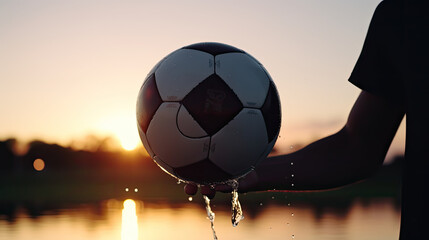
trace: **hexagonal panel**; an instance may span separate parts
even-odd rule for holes
[[[227,172],[235,176],[239,176],[249,171],[251,167],[257,163],[265,151],[268,144],[268,139],[264,121],[261,111],[254,109],[244,108],[238,115],[216,134],[212,136],[210,148],[209,159],[213,161],[218,166]]]
[[[206,79],[192,90],[183,100],[182,102],[192,116],[205,131],[210,135],[215,133],[229,122],[242,108],[242,104],[235,94],[221,78],[215,74],[213,74]]]
[[[275,139],[270,142],[269,142],[264,151],[260,156],[259,158],[254,164],[255,167],[261,162],[269,155],[273,148],[275,144],[277,139]]]
[[[270,80],[269,76],[261,66],[260,64],[244,53],[227,53],[215,57],[215,62],[216,64],[215,71],[237,95],[244,107],[260,108],[263,104],[269,87]]]
[[[195,138],[199,138],[208,136],[208,134],[201,127],[193,118],[188,111],[184,105],[181,105],[179,112],[177,116],[177,125],[180,132],[184,135],[188,137]]]
[[[153,159],[156,164],[165,172],[173,177],[177,178],[177,176],[175,176],[174,169],[163,161],[159,156],[154,156]]]
[[[191,49],[179,49],[173,53],[162,62],[155,72],[156,81],[160,95],[163,101],[181,101],[192,89],[209,76],[214,73],[214,58],[211,54]]]
[[[146,135],[141,128],[139,124],[138,125],[138,131],[139,135],[144,147],[147,152],[151,157],[152,159],[154,156],[154,154],[148,142],[147,143],[147,139]]]
[[[176,103],[166,102],[161,105],[156,112],[149,126],[146,134],[148,142],[154,154],[160,158],[167,164],[172,167],[180,167],[195,163],[204,159],[207,158],[210,139],[209,137],[195,139],[186,137],[178,130],[176,122],[176,117],[181,103]]]
[[[144,83],[139,92],[136,108],[136,115],[138,124],[144,133],[146,132],[150,122],[155,112],[161,104],[162,102],[161,98],[159,94],[155,79],[155,75],[153,74],[146,79]]]
[[[168,58],[171,55],[175,53],[175,51],[162,58],[159,62],[158,62],[154,65],[147,75],[146,78],[147,78],[151,75],[155,73],[155,72],[164,60]]]

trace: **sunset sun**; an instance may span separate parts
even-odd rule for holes
[[[98,126],[102,131],[112,135],[117,138],[121,146],[125,150],[130,151],[135,149],[140,143],[140,139],[138,135],[137,127],[135,117],[133,114],[118,114],[114,116],[107,117],[100,122]]]
[[[117,136],[120,142],[122,148],[129,151],[133,150],[138,146],[139,140],[140,139],[136,138],[136,134],[135,132],[131,132],[126,131],[118,133],[117,132]]]

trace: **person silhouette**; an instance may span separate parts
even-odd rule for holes
[[[239,191],[244,192],[250,191],[283,190],[317,190],[333,188],[356,182],[374,174],[382,165],[388,149],[402,120],[406,115],[406,146],[402,177],[400,240],[419,239],[426,235],[425,228],[429,225],[428,197],[425,191],[429,182],[427,175],[429,168],[429,160],[426,150],[429,145],[429,72],[429,1],[419,0],[384,0],[377,7],[373,15],[361,53],[348,81],[362,90],[350,112],[344,127],[336,133],[312,143],[302,149],[290,154],[268,157],[253,171],[240,180]],[[201,186],[201,193],[213,198],[216,191],[229,192],[231,188],[225,185],[217,185],[214,190],[207,186]],[[198,189],[194,184],[186,184],[184,189],[187,194],[194,195]]]

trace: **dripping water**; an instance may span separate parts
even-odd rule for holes
[[[236,180],[234,180],[228,183],[232,188],[233,189],[232,194],[232,198],[231,203],[232,205],[231,210],[232,214],[231,219],[233,227],[236,227],[243,218],[244,220],[244,218],[242,210],[241,205],[238,198],[238,181]]]
[[[213,236],[214,240],[218,240],[215,230],[214,225],[215,214],[211,209],[210,204],[210,200],[207,196],[203,195],[204,200],[205,200],[207,215],[209,220],[210,220],[212,232],[213,232]]]

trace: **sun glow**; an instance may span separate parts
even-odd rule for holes
[[[122,148],[129,151],[134,150],[140,143],[140,139],[138,133],[136,120],[135,115],[131,114],[117,114],[117,115],[104,118],[101,120],[97,127],[102,131],[115,136],[119,141]]]
[[[127,134],[122,135],[122,134],[119,136],[118,136],[120,143],[123,149],[127,150],[128,151],[134,150],[138,145],[138,143],[135,139],[133,135],[126,136]]]

